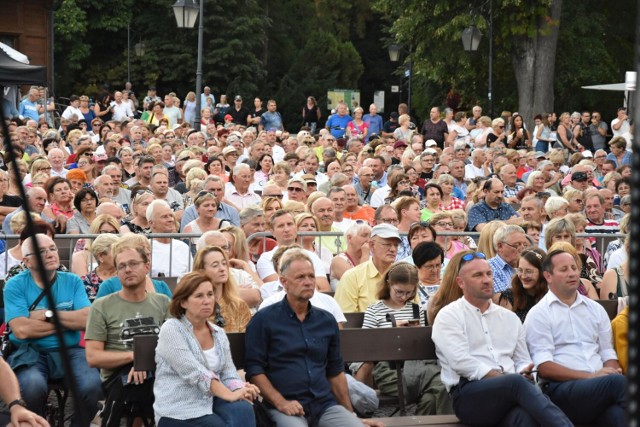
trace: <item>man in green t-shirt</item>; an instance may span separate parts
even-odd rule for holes
[[[146,413],[153,414],[152,378],[148,372],[133,371],[133,335],[146,334],[157,334],[168,313],[169,297],[146,290],[146,278],[150,270],[150,260],[146,248],[140,241],[141,236],[130,233],[124,236],[111,248],[118,276],[123,288],[117,292],[96,300],[90,310],[85,337],[87,359],[90,366],[100,368],[106,397],[105,411],[102,413],[103,425],[118,425],[124,409],[124,398],[130,403],[132,394],[143,397],[148,400],[137,402]],[[109,420],[109,424],[105,424],[105,420]]]

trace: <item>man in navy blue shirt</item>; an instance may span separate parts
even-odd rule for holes
[[[470,209],[468,217],[468,229],[471,231],[481,231],[484,226],[489,222],[493,220],[500,220],[510,224],[521,225],[524,221],[510,205],[504,202],[504,185],[498,178],[492,178],[484,182],[483,186],[484,200],[476,204]]]
[[[249,323],[246,333],[246,351],[245,355],[246,377],[259,388],[266,402],[268,415],[278,427],[283,426],[360,427],[364,424],[378,426],[382,424],[368,420],[359,420],[353,412],[349,397],[343,362],[340,352],[339,329],[334,317],[327,311],[314,307],[309,302],[315,291],[315,272],[311,260],[298,248],[286,252],[280,262],[280,280],[286,292],[286,297],[280,302],[259,311]]]

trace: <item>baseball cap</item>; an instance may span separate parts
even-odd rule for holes
[[[407,145],[404,141],[400,140],[399,140],[395,142],[393,146],[394,149],[402,147],[407,147]]]
[[[229,155],[228,154],[233,152],[237,154],[237,151],[235,147],[233,146],[226,146],[222,151],[223,156]]]
[[[106,153],[96,153],[98,152],[94,153],[93,158],[94,162],[105,161],[109,158],[108,157]]]
[[[432,155],[436,155],[437,153],[438,152],[434,149],[432,148],[428,148],[424,150],[423,153],[431,154]]]
[[[389,224],[384,223],[375,226],[372,228],[370,236],[372,238],[376,236],[387,239],[390,238],[394,238],[400,241],[400,237],[398,229],[394,226]]]
[[[593,158],[593,154],[590,150],[586,150],[582,152],[582,156],[586,158]]]
[[[226,121],[229,120],[233,120],[233,118],[230,114],[226,114],[224,117],[225,122]]]
[[[584,172],[576,172],[571,175],[571,180],[574,181],[582,182],[587,181],[588,178],[586,173]]]
[[[436,140],[430,139],[425,142],[425,147],[433,147],[437,146]]]
[[[242,97],[240,95],[236,95],[235,97],[235,101],[242,101]]]
[[[537,151],[536,153],[535,151],[535,158],[538,159],[542,158],[546,158],[546,154],[545,153],[541,151]]]
[[[397,112],[391,112],[389,116],[395,120],[397,120],[399,116]]]
[[[302,180],[304,180],[305,183],[317,183],[315,176],[310,174],[305,174],[301,176]]]

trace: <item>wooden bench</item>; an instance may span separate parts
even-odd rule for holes
[[[595,300],[604,308],[608,315],[610,320],[612,320],[617,316],[618,312],[618,300],[617,298],[613,300]]]
[[[350,313],[344,313],[345,317],[347,320],[345,327],[350,329],[357,328],[362,328],[364,317],[364,312],[354,312]]]
[[[371,329],[351,328],[340,330],[341,355],[346,363],[355,362],[380,361],[399,362],[409,360],[423,360],[436,359],[435,346],[431,338],[431,327],[414,327],[410,328],[385,328]],[[441,415],[437,416],[405,416],[385,418],[379,418],[386,426],[391,427],[425,425],[448,426],[456,426],[461,425],[458,419],[452,415]],[[244,333],[227,333],[235,366],[239,369],[244,367],[245,343]],[[404,414],[403,382],[402,375],[398,375],[398,404]],[[384,345],[372,345],[372,343],[384,343]]]

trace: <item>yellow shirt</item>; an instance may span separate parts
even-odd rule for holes
[[[335,236],[324,236],[318,237],[322,248],[326,248],[332,255],[336,255],[346,250],[346,240],[343,235]],[[332,225],[331,232],[338,232],[342,233],[342,230]],[[341,245],[338,248],[338,239]]]
[[[613,319],[612,324],[613,340],[614,348],[618,356],[618,361],[624,375],[626,374],[628,365],[628,329],[629,325],[628,316],[629,308],[628,306]]]
[[[376,295],[377,285],[382,278],[382,274],[377,270],[371,259],[359,265],[346,271],[339,282],[334,297],[337,302],[344,313],[355,312],[364,312],[369,305],[377,301]]]

